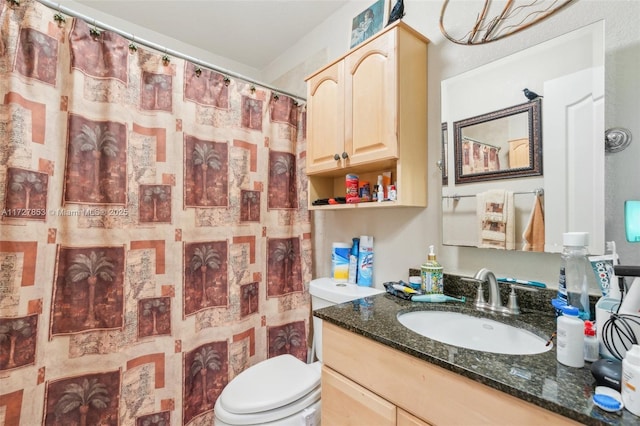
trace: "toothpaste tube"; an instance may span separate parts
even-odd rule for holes
[[[613,266],[619,264],[618,256],[615,253],[597,256],[589,256],[589,260],[594,274],[603,296],[615,297],[620,298],[619,292]]]

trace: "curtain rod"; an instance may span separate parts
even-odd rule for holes
[[[282,95],[285,95],[298,100],[307,101],[304,97],[290,93],[231,71],[222,68],[176,51],[169,49],[147,40],[138,38],[131,34],[118,29],[73,10],[49,0],[36,0],[40,3],[58,12],[77,18],[81,19],[94,26],[117,34],[133,42],[166,54],[195,64],[243,81],[257,85]]]

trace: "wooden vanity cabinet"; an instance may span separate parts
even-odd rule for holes
[[[369,181],[372,189],[378,175],[391,170],[393,182],[397,183],[398,199],[394,202],[387,202],[378,204],[364,203],[339,206],[323,206],[319,208],[343,208],[395,206],[426,206],[427,192],[427,39],[399,20],[336,61],[307,77],[307,138],[306,171],[309,179],[309,209],[317,209],[310,204],[317,198],[331,198],[345,195],[345,175],[354,172]]]
[[[534,425],[548,424],[559,425],[579,425],[575,421],[542,408],[477,382],[324,321],[323,326],[322,424],[359,425],[365,424],[414,426],[462,424],[487,425],[505,424]],[[373,420],[363,422],[363,418]]]

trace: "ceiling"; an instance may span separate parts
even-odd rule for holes
[[[74,0],[76,2],[143,27],[193,46],[259,70],[271,63],[289,47],[345,4],[348,0],[203,0],[196,1],[140,0],[121,1],[105,0]]]

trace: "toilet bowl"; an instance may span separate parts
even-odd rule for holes
[[[320,386],[322,351],[321,338],[322,320],[313,316],[314,332],[313,349],[319,361],[307,364],[288,354],[277,356],[261,362],[245,370],[228,383],[216,401],[214,409],[215,417],[214,426],[262,425],[267,426],[295,426],[320,424]],[[310,282],[310,291],[313,310],[374,295],[384,290],[336,282],[329,278],[320,278]]]

